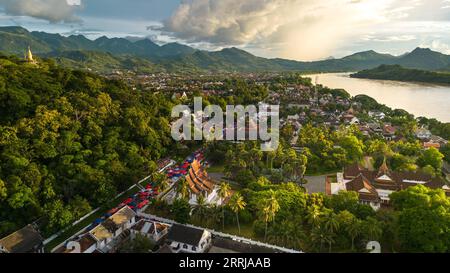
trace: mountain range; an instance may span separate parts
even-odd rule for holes
[[[52,57],[60,64],[74,68],[89,68],[93,70],[105,72],[114,69],[132,69],[140,71],[155,71],[161,69],[171,71],[229,71],[247,72],[270,71],[299,71],[330,72],[357,71],[374,68],[383,65],[400,65],[407,68],[427,70],[450,70],[450,56],[425,48],[417,48],[411,52],[398,56],[378,53],[372,50],[358,53],[339,59],[328,59],[320,61],[306,62],[276,58],[272,59],[258,57],[238,48],[228,48],[218,51],[206,51],[197,49],[177,43],[171,43],[160,46],[148,39],[136,40],[131,40],[123,38],[108,38],[104,36],[95,40],[91,40],[81,35],[64,36],[42,32],[31,32],[21,27],[0,27],[0,51],[4,54],[14,54],[22,56],[29,45],[32,49],[33,53],[41,57]]]

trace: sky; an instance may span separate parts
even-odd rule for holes
[[[105,35],[109,37],[148,37],[158,43],[177,42],[184,43],[201,49],[214,50],[234,46],[263,57],[276,57],[299,60],[315,60],[333,57],[341,57],[357,52],[369,50],[398,55],[408,52],[419,46],[450,54],[450,0],[53,0],[52,0],[0,0],[0,25],[6,26],[19,25],[34,31],[44,31],[66,35],[75,34],[82,34],[92,39]]]

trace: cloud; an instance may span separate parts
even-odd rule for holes
[[[257,44],[275,51],[273,55],[299,59],[313,59],[328,56],[333,48],[345,39],[353,36],[366,26],[378,22],[386,21],[384,11],[391,0],[267,0],[224,0],[220,1],[212,0],[189,0],[181,3],[172,16],[163,22],[163,26],[160,30],[177,38],[190,42],[208,42],[220,46]]]
[[[75,15],[76,10],[82,6],[81,0],[0,0],[0,7],[3,7],[5,13],[9,15],[20,16],[27,16],[48,21],[53,23],[64,22],[72,23],[75,22],[80,22],[80,18]]]
[[[425,43],[419,46],[425,48],[429,48],[433,50],[438,51],[445,54],[449,54],[450,56],[450,45],[440,40],[434,40],[430,42],[432,43]]]
[[[366,41],[381,42],[406,42],[415,40],[418,38],[414,35],[403,35],[383,36],[376,36],[372,35],[368,34],[370,35],[364,35],[362,38],[362,40]]]

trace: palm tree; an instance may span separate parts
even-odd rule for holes
[[[317,243],[320,245],[319,252],[322,252],[323,244],[328,243],[330,240],[329,234],[323,229],[325,228],[321,226],[318,226],[314,227],[311,233],[311,239],[316,245]]]
[[[329,231],[333,233],[337,232],[337,231],[339,228],[339,222],[337,218],[335,213],[332,212],[328,213],[325,219],[324,225],[325,223],[325,228]]]
[[[333,212],[331,212],[327,214],[324,224],[325,230],[329,235],[329,237],[332,240],[328,240],[329,246],[329,252],[331,252],[332,244],[334,241],[332,238],[335,234],[339,228],[339,222],[336,216]]]
[[[275,195],[275,194],[271,189],[270,192],[270,198],[265,202],[261,208],[261,213],[265,222],[265,235],[264,239],[266,242],[267,236],[268,223],[274,221],[276,213],[280,210],[280,207]]]
[[[181,198],[186,199],[189,197],[189,184],[187,180],[183,177],[181,178],[180,178],[177,185],[176,192],[178,196],[181,196]]]
[[[166,174],[157,172],[152,175],[152,179],[160,190],[160,192],[164,192],[169,186],[169,182]]]
[[[206,217],[208,225],[208,227],[216,228],[218,224],[220,224],[222,220],[222,217],[220,211],[223,209],[221,208],[220,208],[216,205],[214,204],[208,207],[206,214]]]
[[[270,152],[267,152],[266,157],[266,165],[268,169],[272,170],[273,168],[273,162],[276,155],[276,153],[272,151],[268,151]]]
[[[380,228],[380,223],[375,219],[369,216],[365,222],[363,230],[364,230],[368,240],[373,241],[379,240],[379,239],[382,235],[383,231],[381,227]]]
[[[229,205],[232,211],[236,214],[236,218],[239,232],[239,235],[241,232],[239,220],[239,212],[245,209],[246,203],[240,193],[235,193],[237,194],[234,194],[229,203]]]
[[[231,188],[229,184],[225,182],[222,182],[219,187],[219,189],[218,194],[221,199],[222,205],[222,207],[223,229],[225,229],[225,208],[224,203],[223,203],[226,198],[229,197],[229,196],[231,192]]]
[[[351,249],[354,250],[354,241],[362,232],[362,224],[361,220],[354,218],[351,222],[346,228],[347,233],[348,233],[351,238]]]
[[[307,220],[309,224],[313,227],[318,226],[320,223],[322,214],[319,208],[315,205],[314,205],[308,209]]]
[[[280,245],[285,247],[296,248],[300,245],[299,241],[300,242],[303,236],[304,235],[296,230],[296,226],[290,221],[285,220],[275,229],[273,228],[268,231],[268,241],[272,243]]]
[[[208,206],[206,202],[206,200],[203,194],[199,194],[197,198],[197,203],[194,208],[193,211],[193,215],[197,217],[200,222],[202,222],[205,218],[207,214]]]

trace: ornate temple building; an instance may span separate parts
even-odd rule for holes
[[[444,179],[420,172],[403,172],[391,171],[385,161],[377,171],[371,171],[362,167],[356,163],[345,168],[343,173],[338,173],[334,183],[327,179],[327,194],[337,194],[341,191],[353,191],[357,192],[361,203],[368,204],[376,211],[383,206],[389,206],[390,201],[389,197],[391,193],[405,189],[417,185],[423,185],[433,189],[441,189],[445,191],[448,196],[450,196],[450,188],[446,183]]]

